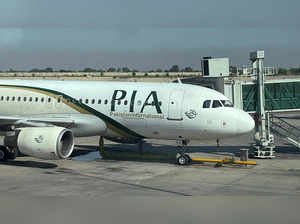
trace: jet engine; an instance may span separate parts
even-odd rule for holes
[[[17,147],[21,153],[35,157],[43,159],[51,160],[56,159],[65,159],[69,157],[73,151],[74,147],[74,140],[73,133],[68,129],[61,127],[53,126],[55,127],[34,127],[20,128],[17,137]]]

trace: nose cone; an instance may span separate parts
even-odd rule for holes
[[[247,113],[243,111],[241,111],[239,115],[239,119],[237,125],[237,130],[238,134],[245,134],[250,132],[254,129],[255,125],[254,119]]]

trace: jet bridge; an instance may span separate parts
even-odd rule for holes
[[[276,76],[265,78],[263,60],[264,62],[264,51],[256,51],[250,53],[250,59],[255,67],[255,76],[247,77],[208,77],[187,78],[182,80],[183,83],[186,83],[203,86],[214,89],[222,93],[229,98],[230,98],[236,107],[253,114],[255,118],[258,128],[255,136],[256,144],[252,145],[255,157],[262,158],[274,158],[274,138],[273,134],[278,137],[298,148],[300,148],[300,132],[298,128],[274,115],[281,112],[292,112],[300,111],[300,78],[291,78],[281,77],[277,78]]]

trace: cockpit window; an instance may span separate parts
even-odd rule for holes
[[[210,108],[211,102],[211,100],[206,100],[205,102],[204,100],[203,107],[204,108]]]
[[[212,108],[215,108],[222,107],[222,105],[220,101],[218,100],[213,100]]]
[[[233,107],[233,104],[228,100],[221,100],[221,101],[225,108],[226,107]]]

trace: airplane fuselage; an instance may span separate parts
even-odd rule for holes
[[[207,88],[184,84],[172,83],[99,82],[77,81],[41,81],[19,80],[0,80],[0,114],[22,116],[62,115],[87,114],[106,122],[107,130],[104,136],[117,137],[142,138],[173,139],[181,138],[202,140],[229,137],[249,132],[253,129],[254,123],[251,117],[243,111],[232,107],[227,107],[223,105],[225,101],[228,102],[228,98],[216,91]],[[86,130],[82,129],[74,131],[74,136],[98,135],[97,131]],[[222,105],[213,107],[214,101],[219,101]],[[208,107],[204,107],[205,101],[211,101]]]

